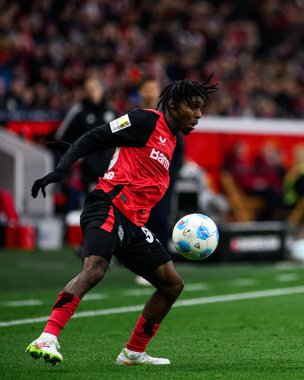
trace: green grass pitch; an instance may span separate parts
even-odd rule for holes
[[[133,379],[161,380],[166,379],[202,379],[257,380],[304,379],[303,345],[304,339],[304,303],[303,299],[304,287],[303,267],[295,264],[211,264],[206,261],[201,263],[177,264],[177,268],[184,278],[186,286],[177,304],[164,321],[156,337],[151,341],[147,351],[150,355],[167,357],[172,361],[170,366],[120,367],[115,365],[115,359],[127,341],[140,312],[139,310],[152,292],[153,288],[136,285],[132,274],[114,262],[103,281],[90,292],[62,333],[59,340],[64,361],[61,365],[52,367],[40,359],[36,361],[23,352],[27,345],[39,335],[59,291],[79,271],[81,264],[69,248],[58,252],[20,252],[0,250],[0,357],[1,379]],[[34,318],[42,318],[35,322]]]

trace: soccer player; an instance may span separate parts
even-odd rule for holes
[[[156,289],[146,304],[125,347],[115,360],[118,365],[150,364],[157,365],[171,364],[168,359],[152,357],[146,354],[146,348],[151,339],[156,333],[162,321],[183,289],[183,282],[170,257],[155,235],[145,227],[150,211],[165,193],[169,180],[169,167],[176,141],[175,134],[180,130],[185,136],[192,132],[202,116],[205,103],[209,98],[209,94],[217,90],[216,84],[208,85],[211,76],[202,84],[188,80],[174,81],[161,92],[157,110],[136,109],[119,118],[90,130],[73,143],[61,159],[54,171],[35,181],[32,188],[32,195],[35,199],[40,191],[46,196],[45,188],[48,184],[61,181],[64,175],[78,159],[95,151],[116,147],[115,153],[107,171],[87,198],[81,215],[83,266],[79,274],[67,284],[59,294],[42,334],[27,347],[26,351],[35,358],[43,357],[47,363],[56,364],[63,361],[57,337],[77,308],[83,296],[102,279],[114,254],[129,270],[148,280]]]

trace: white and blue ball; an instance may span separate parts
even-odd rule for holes
[[[172,239],[176,250],[180,255],[190,260],[201,260],[206,258],[214,252],[218,244],[219,236],[218,228],[211,218],[202,214],[195,213],[187,215],[180,219],[175,225],[173,229]]]

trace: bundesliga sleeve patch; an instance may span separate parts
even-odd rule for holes
[[[112,131],[112,133],[118,132],[119,131],[132,125],[131,124],[128,114],[126,114],[110,122],[110,127]]]

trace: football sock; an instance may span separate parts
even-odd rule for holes
[[[145,352],[147,346],[153,336],[155,336],[160,324],[156,324],[148,322],[141,314],[136,324],[133,332],[126,346],[127,349],[137,352]]]
[[[53,307],[52,312],[49,318],[43,331],[44,333],[48,333],[56,336],[57,337],[68,321],[74,313],[80,302],[80,298],[74,294],[62,291],[60,292],[56,301]]]

